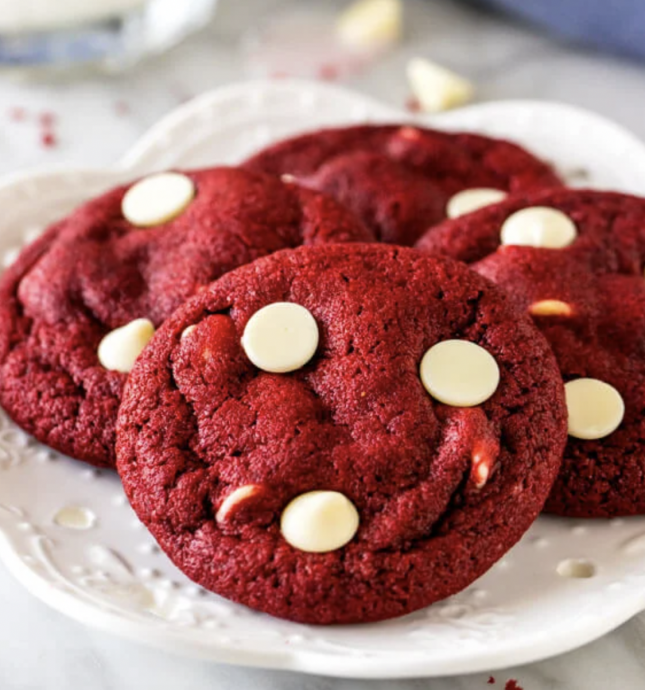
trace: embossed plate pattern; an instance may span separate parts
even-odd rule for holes
[[[22,584],[55,608],[87,624],[174,651],[225,662],[352,677],[395,677],[444,675],[479,671],[527,662],[562,652],[598,637],[645,608],[645,519],[584,522],[541,518],[519,544],[485,576],[461,594],[413,615],[376,625],[323,628],[300,626],[260,615],[199,589],[178,572],[160,551],[127,504],[116,476],[72,462],[31,440],[0,413],[0,556]],[[244,84],[203,96],[163,120],[114,169],[101,171],[76,170],[16,176],[0,184],[0,259],[8,266],[21,246],[80,201],[120,181],[164,167],[191,167],[238,161],[258,147],[280,136],[327,124],[412,119],[406,115],[344,90],[302,82]],[[565,106],[545,103],[511,102],[477,105],[424,121],[448,129],[465,129],[513,138],[553,161],[573,183],[645,194],[645,147],[627,132],[593,115]],[[584,559],[595,567],[595,575],[586,579],[563,577],[556,569],[566,559]]]

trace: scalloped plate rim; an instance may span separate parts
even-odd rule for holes
[[[445,668],[435,665],[429,670],[422,653],[409,654],[380,665],[371,659],[373,666],[363,667],[364,660],[330,671],[328,654],[315,652],[265,653],[255,649],[242,651],[222,645],[196,644],[195,640],[185,641],[179,631],[162,627],[158,630],[151,620],[150,625],[131,620],[126,624],[116,615],[93,606],[85,604],[70,593],[52,590],[51,585],[23,566],[8,537],[0,531],[0,557],[11,573],[31,594],[61,613],[89,627],[156,648],[197,659],[234,665],[290,671],[334,677],[361,679],[385,679],[426,678],[457,675],[462,672],[455,669],[453,661],[447,660]],[[574,640],[563,642],[557,635],[551,635],[548,642],[537,653],[532,647],[532,641],[516,643],[516,647],[492,654],[493,659],[485,658],[490,650],[483,650],[473,655],[475,659],[465,672],[469,674],[497,670],[532,663],[574,650],[614,630],[645,608],[645,589],[639,607],[630,604],[610,618],[604,617],[603,624],[592,630],[585,619],[566,629],[566,635]],[[334,663],[342,666],[345,660],[334,657]],[[507,662],[511,653],[513,657],[512,665]]]

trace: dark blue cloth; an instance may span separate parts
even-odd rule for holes
[[[590,45],[645,59],[645,0],[476,0],[477,2],[510,11],[551,29],[564,36],[584,41]]]

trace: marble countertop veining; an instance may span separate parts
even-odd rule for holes
[[[503,689],[510,678],[525,690],[640,690],[645,687],[645,613],[592,645],[551,660],[492,674],[496,684],[488,684],[489,674],[439,680],[381,681],[338,680],[279,672],[236,668],[180,658],[80,626],[31,597],[0,565],[0,689],[5,690],[65,690],[83,688],[94,690],[212,690],[247,689],[372,690],[468,690]],[[292,6],[314,4],[313,0],[223,0],[219,18],[209,30],[165,56],[140,66],[124,76],[93,78],[47,85],[21,82],[0,76],[0,174],[47,165],[101,166],[114,162],[159,118],[182,101],[217,86],[247,78],[239,56],[240,33],[249,21]],[[402,105],[408,96],[403,76],[405,63],[410,56],[424,54],[469,76],[477,83],[479,99],[532,98],[558,100],[583,106],[612,118],[645,138],[645,66],[566,44],[500,16],[447,0],[408,0],[406,42],[348,85],[388,102]],[[342,5],[341,0],[327,0],[327,5]]]

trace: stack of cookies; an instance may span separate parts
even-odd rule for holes
[[[238,167],[155,174],[88,202],[25,249],[0,280],[0,403],[15,422],[39,440],[79,461],[117,470],[134,510],[172,561],[196,583],[236,602],[292,621],[320,624],[373,622],[409,613],[462,590],[491,567],[522,536],[543,509],[565,516],[604,517],[645,513],[645,313],[645,200],[617,194],[566,189],[548,165],[512,143],[469,134],[450,134],[409,126],[358,126],[312,133],[274,145]]]

